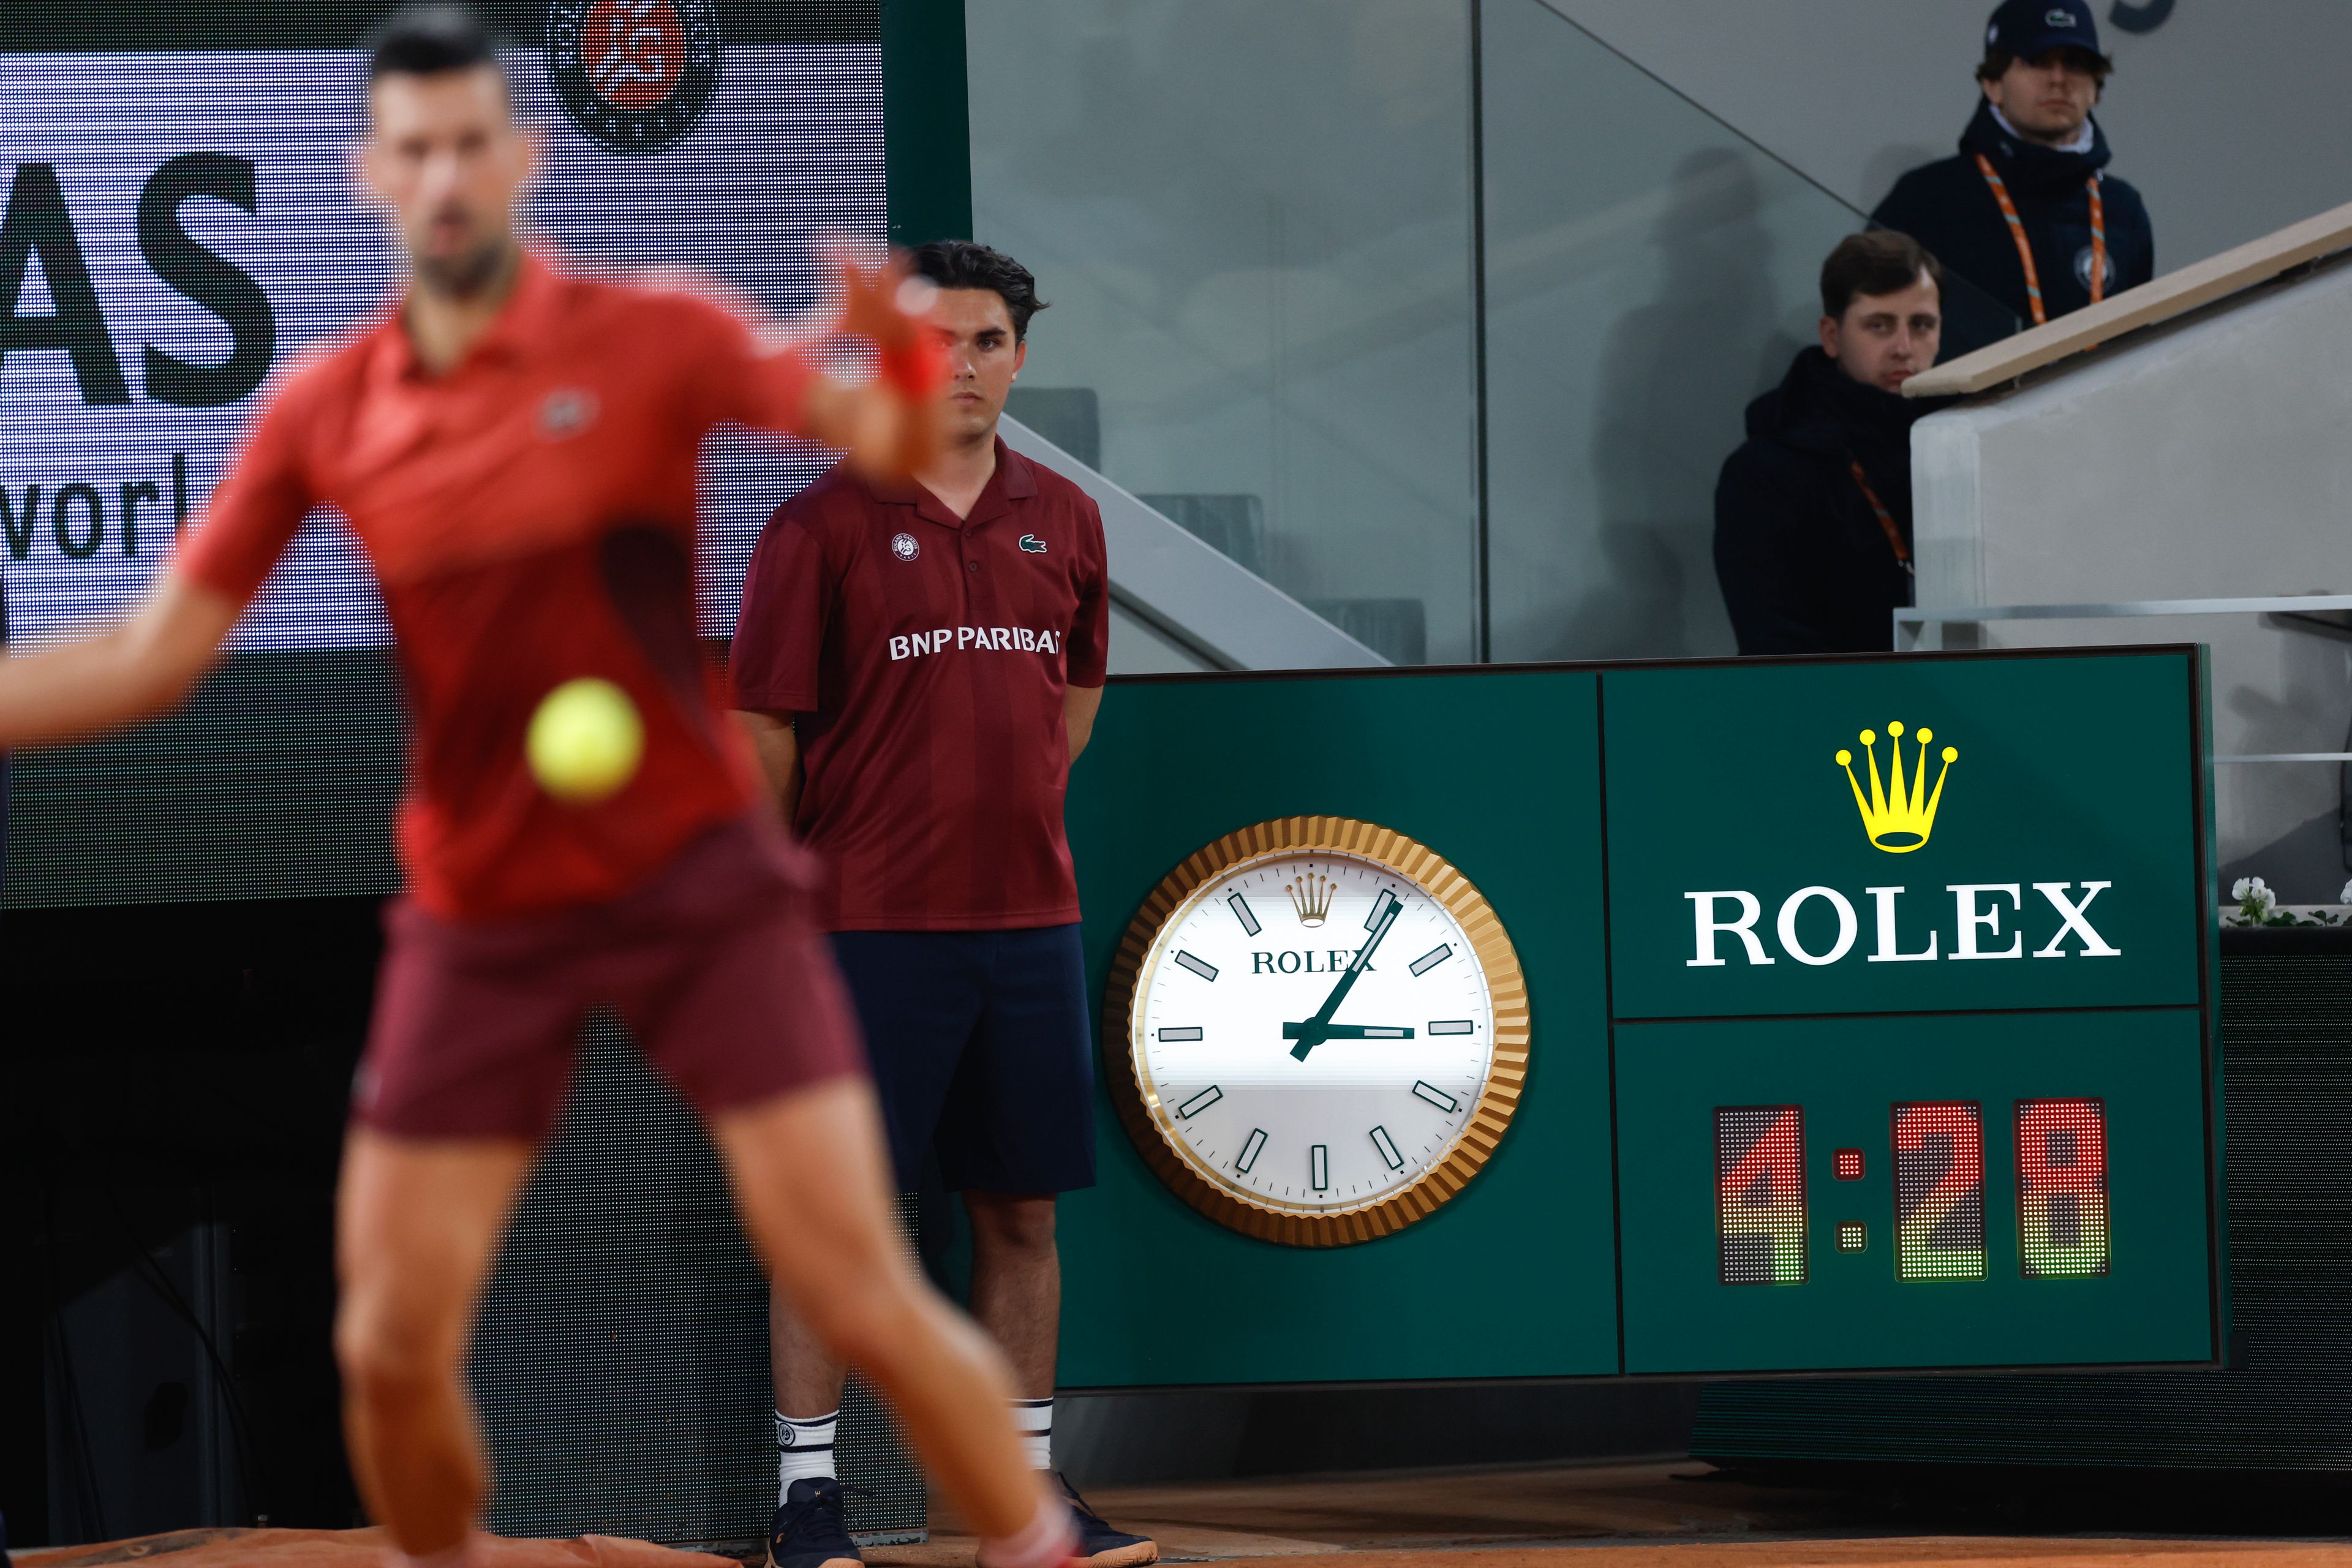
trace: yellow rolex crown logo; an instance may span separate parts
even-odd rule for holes
[[[1923,727],[1915,733],[1916,765],[1906,784],[1900,742],[1906,731],[1903,722],[1896,720],[1886,724],[1891,753],[1885,785],[1874,747],[1878,737],[1868,728],[1859,732],[1868,773],[1868,796],[1854,772],[1853,752],[1840,748],[1834,761],[1844,769],[1870,842],[1884,852],[1905,853],[1922,847],[1929,839],[1950,765],[1958,759],[1957,748],[1947,745],[1940,752],[1941,765],[1930,789],[1927,775],[1932,731]]]
[[[1303,927],[1313,928],[1322,926],[1328,913],[1334,895],[1328,878],[1310,872],[1301,876],[1297,882],[1285,886]]]

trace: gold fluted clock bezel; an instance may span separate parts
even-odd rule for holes
[[[1359,819],[1296,816],[1262,822],[1216,838],[1170,872],[1145,900],[1127,929],[1111,968],[1102,1009],[1107,1085],[1129,1138],[1149,1167],[1179,1197],[1211,1219],[1252,1237],[1298,1247],[1353,1245],[1394,1233],[1427,1216],[1460,1193],[1490,1159],[1516,1113],[1529,1062],[1529,1008],[1524,975],[1514,946],[1493,907],[1465,876],[1428,847],[1400,833]],[[1153,1110],[1158,1101],[1143,1068],[1138,1005],[1147,988],[1144,967],[1157,939],[1220,883],[1255,862],[1304,852],[1339,855],[1373,862],[1416,886],[1447,910],[1462,927],[1486,978],[1493,1018],[1493,1063],[1476,1107],[1451,1147],[1407,1187],[1358,1207],[1309,1214],[1244,1198],[1202,1173]]]

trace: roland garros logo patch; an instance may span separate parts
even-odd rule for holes
[[[568,118],[592,141],[620,154],[639,155],[663,151],[682,142],[705,117],[715,97],[720,76],[721,45],[715,0],[554,0],[548,11],[545,50],[549,80]]]

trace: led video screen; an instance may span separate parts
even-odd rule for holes
[[[199,29],[155,18],[173,47],[131,48],[142,33],[120,14],[90,20],[90,45],[77,49],[69,25],[47,23],[41,52],[0,54],[0,122],[9,127],[0,223],[0,561],[17,647],[54,645],[135,605],[208,496],[277,373],[386,309],[399,284],[392,248],[347,178],[349,147],[361,127],[365,12],[317,19],[280,6]],[[784,317],[819,305],[824,249],[835,237],[877,247],[886,231],[880,64],[873,5],[776,5],[740,27],[706,0],[558,0],[498,11],[520,117],[544,139],[543,170],[527,216],[534,240],[583,271],[686,267],[709,273]],[[382,816],[396,786],[400,726],[384,657],[391,631],[362,562],[334,518],[310,523],[232,637],[232,659],[189,710],[139,737],[20,759],[7,900],[12,904],[383,889]],[[761,522],[831,461],[814,447],[722,431],[706,452],[700,623],[706,637],[730,636],[743,569]]]

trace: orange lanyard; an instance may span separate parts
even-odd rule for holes
[[[2048,318],[2038,278],[2038,272],[2024,226],[2000,174],[1986,155],[1979,152],[1974,158],[2006,221],[2021,258],[2033,324],[2045,324]],[[2095,304],[2103,300],[2106,257],[2100,176],[2095,172],[2086,181],[2093,253],[2089,288],[2090,300]]]
[[[1859,459],[1850,458],[1851,473],[1856,484],[1874,512],[1896,558],[1907,575],[1916,577],[1916,571],[1909,552],[1891,514],[1869,481],[1865,471]]]

